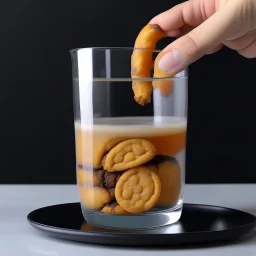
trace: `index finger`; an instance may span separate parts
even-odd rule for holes
[[[167,36],[171,36],[172,32],[180,30],[184,26],[186,25],[194,27],[198,26],[214,13],[216,10],[215,1],[207,1],[206,5],[204,0],[196,0],[194,1],[187,1],[177,5],[170,9],[156,16],[150,20],[149,24],[157,24],[165,31]]]

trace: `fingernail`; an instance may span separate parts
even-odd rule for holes
[[[166,53],[160,60],[159,63],[159,67],[163,72],[168,74],[173,72],[179,67],[181,63],[181,59],[180,54],[178,50],[175,49],[171,51]]]

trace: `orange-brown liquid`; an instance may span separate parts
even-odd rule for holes
[[[146,117],[142,117],[140,118],[105,118],[98,119],[94,125],[85,125],[77,123],[75,124],[76,146],[76,157],[78,165],[89,166],[96,168],[101,168],[101,162],[103,157],[107,152],[121,141],[132,138],[145,138],[153,143],[156,148],[158,154],[173,156],[185,148],[186,142],[186,119],[182,118],[177,118],[167,117],[159,121]]]
[[[88,183],[88,176],[93,186],[100,186],[92,173],[94,169],[103,169],[102,162],[104,156],[114,147],[121,142],[128,139],[138,139],[142,138],[151,142],[155,147],[156,151],[156,155],[162,155],[173,158],[174,160],[163,162],[157,166],[156,172],[161,180],[161,189],[162,191],[157,204],[163,206],[175,205],[179,198],[181,190],[181,169],[178,162],[174,159],[176,154],[185,149],[186,141],[186,130],[187,126],[185,118],[170,117],[160,118],[138,117],[136,118],[103,118],[95,120],[94,124],[85,124],[75,123],[76,147],[76,156],[78,168],[78,173],[77,177],[80,188],[80,193],[82,200],[88,195],[86,186],[83,187],[84,182]],[[88,204],[90,198],[90,208],[98,206],[96,194],[85,199]],[[90,177],[88,175],[88,171],[92,171]],[[107,198],[106,194],[101,194],[104,196]],[[85,170],[87,174],[85,178]],[[96,209],[100,210],[100,206]],[[96,191],[100,193],[103,191]]]

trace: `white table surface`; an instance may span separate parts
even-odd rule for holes
[[[133,256],[150,256],[154,255],[161,256],[170,255],[191,256],[214,256],[230,255],[235,256],[256,256],[256,230],[254,230],[241,241],[232,244],[212,247],[168,249],[134,249],[93,245],[89,245],[84,243],[76,243],[63,240],[53,239],[40,233],[29,225],[26,218],[27,214],[34,209],[53,204],[65,203],[78,201],[78,196],[76,186],[70,185],[26,185],[0,185],[0,255],[7,256],[68,256],[89,256],[93,255],[102,256],[121,256],[127,256],[132,253]],[[256,184],[254,185],[187,185],[185,193],[185,202],[196,203],[211,204],[229,207],[243,210],[256,215]]]

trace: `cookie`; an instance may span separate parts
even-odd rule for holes
[[[149,210],[154,207],[159,198],[161,191],[161,183],[159,178],[157,174],[149,168],[143,166],[139,166],[141,167],[136,167],[124,172],[117,182],[115,190],[115,195],[117,203],[125,210],[130,213],[134,213],[136,214],[145,212]]]
[[[128,139],[118,144],[109,151],[107,155],[103,158],[102,165],[104,169],[110,172],[121,171],[127,170],[141,165],[149,161],[155,156],[156,152],[155,146],[147,140],[143,139]]]
[[[147,165],[147,169],[148,168],[152,171],[156,173],[158,172],[158,165],[150,164],[152,165]]]
[[[115,200],[115,188],[110,188],[112,189],[108,189],[109,195],[110,193],[111,201]]]
[[[112,214],[130,214],[122,208],[121,207],[117,202],[112,202],[114,203],[108,204],[101,210],[103,213]]]
[[[146,166],[148,168],[149,168],[156,173],[158,173],[158,168],[159,164],[170,159],[170,157],[169,156],[161,155],[156,155],[156,156],[146,163],[143,165]]]
[[[80,167],[78,167],[77,172],[77,183],[82,186],[84,184],[89,184],[97,186],[99,186],[103,183],[104,179],[105,170],[85,170]]]
[[[75,131],[76,141],[75,145],[76,151],[76,161],[79,165],[86,166],[92,166],[97,169],[99,169],[102,167],[101,162],[104,155],[120,142],[128,138],[124,137],[113,137],[113,135],[101,132],[96,129],[94,129],[90,126],[84,126],[76,123],[75,127]]]
[[[104,179],[103,183],[106,188],[111,189],[115,187],[117,182],[119,179],[121,175],[121,173],[107,172],[106,170],[104,174]]]
[[[109,192],[106,188],[101,187],[97,187],[89,186],[90,185],[87,186],[79,187],[79,190],[82,204],[87,208],[89,209],[98,210],[102,209],[105,205],[111,201],[111,196]]]
[[[157,205],[162,206],[169,206],[173,205],[177,203],[179,199],[181,191],[181,170],[179,164],[175,158],[167,157],[169,158],[163,158],[162,160],[158,165],[158,171],[157,173],[160,179],[161,183],[161,193],[157,203]]]
[[[83,184],[89,184],[91,185],[104,187],[108,189],[110,189],[114,188],[119,178],[122,173],[108,172],[104,170],[91,170],[83,169],[80,167],[78,167],[77,172],[77,183],[81,186],[83,186]]]

